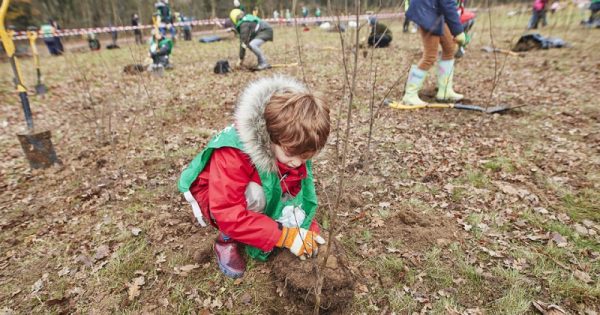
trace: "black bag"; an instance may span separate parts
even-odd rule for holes
[[[214,73],[217,74],[224,74],[230,72],[231,72],[231,68],[227,60],[219,60],[216,64],[214,68]]]
[[[570,45],[560,38],[546,37],[543,36],[538,33],[534,33],[521,36],[517,43],[512,50],[518,52],[528,51],[538,49],[561,48],[566,47],[570,47]]]

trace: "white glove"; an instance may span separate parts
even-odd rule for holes
[[[281,223],[285,227],[299,227],[304,221],[306,217],[305,211],[300,207],[296,207],[289,205],[283,208],[281,216],[276,221]]]
[[[240,7],[240,1],[238,0],[234,0],[234,7]]]

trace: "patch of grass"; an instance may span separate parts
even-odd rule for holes
[[[414,149],[414,145],[412,142],[406,141],[396,141],[394,146],[399,152],[408,151]]]
[[[494,301],[493,305],[490,311],[491,314],[505,314],[510,315],[515,314],[524,314],[530,307],[531,300],[532,296],[529,294],[525,288],[518,286],[513,286],[506,291],[502,293],[502,297]]]
[[[442,298],[436,301],[432,306],[431,313],[434,314],[447,314],[451,312],[449,311],[453,311],[456,313],[460,313],[460,307],[454,298],[450,297],[442,297]]]
[[[434,247],[431,251],[426,254],[426,267],[425,271],[428,279],[432,280],[432,285],[438,289],[442,288],[446,288],[452,285],[452,272],[449,267],[443,264],[441,256],[441,249]]]
[[[154,259],[152,253],[148,249],[147,242],[144,237],[132,238],[129,242],[123,244],[117,251],[106,267],[99,272],[101,281],[105,287],[112,289],[120,288],[136,276],[135,272],[139,270],[146,270],[153,265]]]
[[[594,251],[600,251],[600,244],[594,240],[581,236],[574,231],[574,229],[567,225],[554,221],[549,221],[545,226],[547,230],[551,231],[556,232],[567,238],[569,241],[574,243],[576,248],[584,250],[585,249],[590,249]]]
[[[484,280],[481,274],[477,271],[476,267],[470,264],[464,254],[465,254],[458,243],[454,243],[450,245],[453,255],[453,261],[455,261],[455,276],[459,276],[463,278],[466,282],[463,284],[461,286],[460,292],[465,295],[469,296],[469,298],[473,298],[479,296],[485,292],[481,289],[484,284]]]
[[[468,282],[469,286],[469,287],[473,287],[473,289],[477,291],[483,283],[483,279],[481,275],[476,269],[473,265],[470,265],[463,261],[462,260],[459,264],[459,271],[461,275],[465,277]]]
[[[411,191],[417,193],[428,193],[430,192],[430,188],[426,185],[421,183],[416,183],[413,187],[412,185]]]
[[[545,279],[548,281],[548,289],[556,299],[567,299],[572,300],[578,303],[582,302],[587,303],[600,300],[600,288],[597,284],[594,288],[584,283],[570,275],[563,275],[555,274]]]
[[[592,220],[597,222],[600,221],[600,191],[590,189],[586,189],[576,194],[567,193],[561,198],[562,200],[561,208],[572,218],[577,221],[580,221],[584,219]]]
[[[520,213],[520,217],[527,221],[530,224],[534,227],[540,228],[544,228],[545,224],[545,222],[544,224],[545,218],[541,215],[531,210],[526,210]]]
[[[478,170],[468,170],[466,174],[466,182],[477,188],[484,188],[489,186],[490,185],[490,181],[486,174]]]
[[[396,257],[384,256],[383,258],[376,260],[376,265],[378,270],[395,278],[404,270],[404,265],[401,259]]]
[[[418,302],[414,298],[407,294],[400,288],[393,288],[389,290],[384,290],[386,292],[385,296],[388,302],[390,307],[390,311],[395,312],[399,314],[410,314],[413,312],[418,310]]]
[[[196,302],[192,299],[188,299],[186,292],[189,292],[189,288],[187,288],[181,283],[175,282],[172,288],[170,288],[169,295],[169,300],[170,304],[174,307],[173,311],[177,314],[189,314],[193,313],[196,308]]]
[[[384,219],[384,220],[390,217],[391,213],[390,212],[388,209],[382,208],[383,209],[378,209],[377,211],[382,219]]]
[[[465,188],[459,187],[455,187],[452,191],[450,197],[453,202],[461,202],[467,195],[467,191]]]
[[[359,251],[357,240],[355,234],[347,235],[346,235],[340,239],[341,244],[342,243],[345,250],[348,251],[348,255],[356,255]]]
[[[415,211],[422,212],[427,212],[432,210],[431,206],[429,204],[422,200],[418,198],[411,197],[410,199],[401,201],[401,209],[404,207],[408,208]]]
[[[499,156],[501,157],[496,157],[488,161],[483,164],[483,167],[491,170],[496,172],[501,171],[507,172],[510,173],[514,172],[514,166],[511,159],[505,157]]]
[[[481,223],[482,223],[483,216],[482,214],[474,213],[470,213],[466,218],[466,220],[472,227],[470,232],[478,239],[483,235],[483,231],[477,226]]]
[[[362,234],[362,238],[365,242],[369,242],[372,238],[372,232],[371,234],[370,230],[364,229],[366,230],[363,230]]]
[[[124,213],[131,217],[132,220],[135,220],[139,214],[143,212],[144,206],[143,204],[139,203],[133,203],[124,208]]]

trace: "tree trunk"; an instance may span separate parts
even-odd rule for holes
[[[217,6],[216,0],[212,0],[210,1],[211,11],[211,18],[213,18],[217,17],[217,12],[216,14]]]

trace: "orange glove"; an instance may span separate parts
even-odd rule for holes
[[[303,259],[307,256],[311,256],[318,254],[318,246],[326,243],[324,239],[315,232],[296,227],[283,227],[281,236],[279,240],[276,244],[277,247],[283,247],[287,248],[295,255]]]

